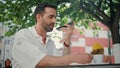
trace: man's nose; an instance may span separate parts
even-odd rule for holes
[[[56,23],[56,19],[55,17],[52,21],[52,22]]]

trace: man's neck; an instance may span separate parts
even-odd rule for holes
[[[35,28],[35,29],[39,36],[43,37],[41,38],[46,38],[46,31],[41,27],[36,25]]]

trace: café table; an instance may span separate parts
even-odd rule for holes
[[[74,65],[62,66],[52,66],[46,68],[120,68],[120,64],[91,64],[87,65]]]

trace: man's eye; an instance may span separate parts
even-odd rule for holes
[[[49,18],[53,18],[53,16],[49,16]]]
[[[50,18],[53,18],[51,15]]]

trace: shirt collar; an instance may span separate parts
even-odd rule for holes
[[[43,37],[39,36],[37,32],[36,33],[35,24],[34,26],[27,28],[35,35],[33,36],[38,37],[42,38]],[[46,39],[49,39],[50,37],[51,36],[47,35]]]

